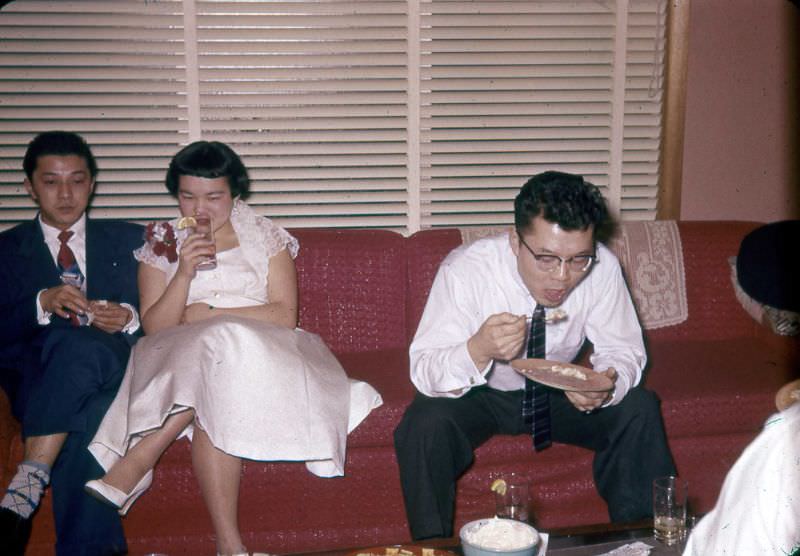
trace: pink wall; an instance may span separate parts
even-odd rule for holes
[[[737,219],[768,221],[800,217],[800,168],[798,91],[800,60],[800,8],[787,0],[691,0],[686,120],[683,171],[681,218],[686,220]]]

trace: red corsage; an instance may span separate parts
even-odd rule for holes
[[[178,260],[177,245],[177,240],[174,229],[169,222],[163,222],[159,223],[151,223],[147,225],[145,233],[145,240],[151,247],[154,254],[158,256],[165,256],[170,263],[174,263]]]

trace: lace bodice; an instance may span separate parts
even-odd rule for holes
[[[286,248],[292,257],[296,257],[299,247],[297,240],[282,228],[268,219],[258,215],[243,201],[236,200],[230,219],[240,243],[238,247],[217,254],[218,264],[216,269],[198,271],[192,282],[187,303],[206,302],[212,305],[222,307],[248,306],[267,302],[269,258]],[[178,261],[170,262],[166,256],[155,252],[153,243],[147,242],[133,253],[137,260],[155,267],[165,273],[169,282],[177,272]],[[182,231],[176,231],[177,252],[187,234]],[[174,219],[167,224],[175,231],[178,218]]]

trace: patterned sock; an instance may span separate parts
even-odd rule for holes
[[[46,464],[32,461],[26,461],[19,464],[17,471],[8,488],[5,495],[0,503],[0,507],[8,509],[27,519],[37,509],[44,490],[48,484],[50,479],[49,473],[50,469]]]

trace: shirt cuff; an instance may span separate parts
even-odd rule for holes
[[[487,381],[485,376],[492,367],[493,361],[489,362],[484,369],[478,369],[469,354],[466,341],[453,354],[454,357],[452,362],[454,368],[462,370],[458,379],[463,381],[463,385],[459,390],[458,395],[462,395],[474,387],[486,384]]]
[[[47,290],[43,289],[38,292],[36,296],[36,304],[37,320],[38,324],[43,325],[48,325],[51,321],[52,313],[45,311],[42,306],[40,301],[40,297],[43,292]]]
[[[603,404],[602,407],[606,407],[619,404],[629,391],[631,387],[627,376],[623,375],[618,372],[617,377],[612,392],[612,394],[608,401]]]
[[[122,331],[123,333],[132,334],[136,332],[140,327],[140,321],[138,312],[135,307],[127,303],[120,303],[121,306],[129,310],[131,314],[131,318],[129,322],[123,327]]]

